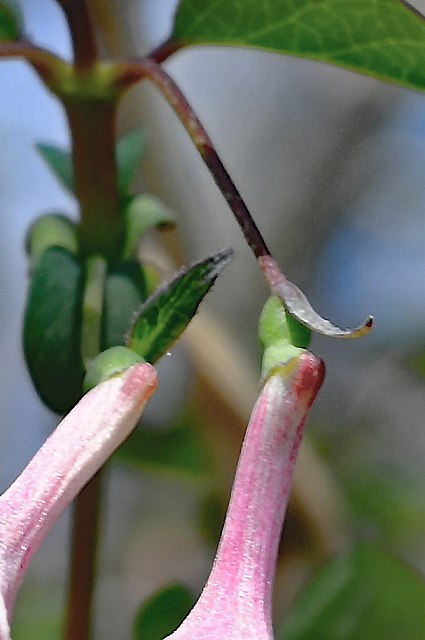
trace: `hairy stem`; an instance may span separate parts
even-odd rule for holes
[[[172,107],[189,134],[194,144],[211,173],[218,187],[228,203],[250,247],[257,258],[271,254],[258,228],[238,190],[223,164],[202,124],[183,94],[169,75],[154,61],[150,59],[142,59],[140,60],[132,60],[121,64],[117,74],[117,85],[122,87],[129,86],[141,79],[147,78],[153,82],[165,97]]]
[[[100,525],[102,484],[103,474],[100,470],[83,489],[74,502],[71,550],[71,561],[68,588],[68,603],[63,640],[90,640],[92,636],[92,623],[93,595],[95,583],[97,566],[97,547]]]

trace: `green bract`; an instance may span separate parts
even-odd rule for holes
[[[268,378],[273,369],[287,362],[294,357],[298,356],[301,352],[307,348],[310,340],[311,332],[307,328],[300,324],[287,313],[281,300],[276,296],[271,296],[264,305],[259,322],[259,336],[264,350],[262,368],[262,379]]]
[[[123,346],[115,346],[101,353],[97,356],[88,364],[86,376],[84,380],[83,389],[85,393],[98,384],[107,380],[114,376],[123,372],[124,370],[137,363],[143,363],[144,359],[134,352]]]

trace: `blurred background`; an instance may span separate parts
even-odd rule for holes
[[[302,287],[321,314],[342,326],[356,326],[371,312],[377,325],[372,335],[356,342],[314,338],[312,350],[327,361],[327,381],[311,417],[304,461],[295,483],[296,500],[283,542],[282,566],[278,576],[276,614],[279,618],[314,565],[361,535],[376,538],[424,571],[425,481],[425,431],[423,421],[425,401],[425,96],[321,64],[253,51],[203,47],[179,53],[165,64],[193,105],[286,275]],[[143,86],[129,92],[121,108],[119,129],[122,133],[143,125],[148,133],[148,148],[139,186],[161,197],[178,217],[178,229],[163,236],[153,234],[142,250],[168,273],[177,266],[231,245],[237,254],[171,357],[161,363],[161,389],[146,418],[149,428],[163,434],[182,416],[197,426],[207,450],[211,474],[195,468],[163,471],[160,463],[135,466],[117,462],[111,467],[97,605],[96,638],[130,638],[133,612],[152,591],[171,580],[182,580],[197,592],[207,576],[214,551],[214,529],[227,494],[245,422],[255,398],[260,359],[256,325],[267,292],[253,258],[222,197],[175,116],[154,89]],[[0,492],[10,484],[52,429],[58,418],[44,408],[33,390],[22,358],[21,325],[27,282],[24,237],[31,220],[45,211],[63,211],[76,218],[76,203],[60,188],[34,149],[37,141],[68,145],[67,127],[60,106],[24,63],[7,60],[0,65],[0,199],[1,321],[0,344],[3,372],[0,381]],[[169,32],[176,0],[91,0],[91,8],[105,55],[141,55],[159,44]],[[17,608],[16,638],[28,636],[36,618],[47,640],[59,619],[66,562],[63,552],[69,522],[64,517],[34,561]],[[21,0],[29,34],[37,42],[69,58],[70,44],[63,16],[53,0]]]

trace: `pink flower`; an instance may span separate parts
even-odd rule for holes
[[[212,572],[196,605],[182,624],[167,640],[272,640],[271,603],[273,579],[279,541],[290,490],[294,466],[303,431],[305,420],[323,381],[325,365],[310,353],[304,352],[284,365],[273,369],[252,412],[241,454],[226,519]]]
[[[87,393],[75,407],[62,421],[11,487],[0,498],[0,640],[10,640],[10,623],[15,597],[30,559],[66,507],[133,429],[147,401],[154,392],[157,382],[155,369],[150,364],[136,364],[121,374],[106,381]]]

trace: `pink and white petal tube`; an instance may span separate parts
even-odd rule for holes
[[[14,483],[0,498],[0,640],[10,640],[9,625],[16,593],[30,559],[60,515],[82,488],[133,430],[147,401],[156,389],[157,381],[156,370],[149,364],[135,364],[122,374],[102,383],[86,394],[76,406],[62,421]]]
[[[271,603],[273,581],[279,541],[288,500],[295,462],[302,436],[305,420],[324,379],[324,364],[310,353],[305,352],[274,372],[266,383],[253,410],[240,457],[226,519],[212,572],[196,605],[182,624],[167,640],[272,640]]]

